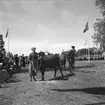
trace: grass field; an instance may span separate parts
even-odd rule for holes
[[[76,61],[75,75],[68,75],[69,73],[69,71],[63,71],[63,72],[65,76],[64,78],[59,77],[61,76],[59,71],[57,72],[57,76],[55,79],[53,76],[54,71],[46,71],[45,76],[45,81],[40,81],[41,79],[41,74],[39,71],[37,77],[37,81],[30,82],[30,80],[28,72],[28,66],[25,68],[23,68],[21,73],[18,73],[12,76],[14,77],[10,78],[11,83],[5,84],[3,84],[3,87],[6,87],[0,89],[0,105],[105,105],[105,62],[104,60],[100,61],[99,60],[97,61],[89,61],[91,62],[83,61]]]

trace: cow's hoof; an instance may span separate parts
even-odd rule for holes
[[[54,79],[56,76],[57,75],[54,75]]]
[[[32,82],[32,80],[29,81]]]
[[[61,76],[64,77],[64,75]]]
[[[74,71],[72,74],[73,75],[75,75]]]
[[[44,81],[44,79],[40,80],[43,81]]]
[[[35,77],[34,80],[35,81],[36,81]]]

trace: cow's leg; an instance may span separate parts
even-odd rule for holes
[[[64,71],[65,69],[65,63],[64,65]]]
[[[1,83],[0,84],[0,88],[2,88]],[[1,82],[1,81],[0,80],[0,82]]]
[[[42,77],[41,81],[44,81],[44,78],[45,70],[41,68],[40,70],[41,70]]]
[[[57,68],[53,69],[55,70],[54,75],[55,78],[56,76]]]
[[[62,76],[64,76],[62,72],[62,70],[60,66],[58,67],[60,71]]]
[[[34,75],[33,78],[35,82],[36,80],[35,76]]]
[[[61,67],[64,71],[65,67],[64,68],[64,63],[63,61]]]
[[[44,81],[44,70],[42,73],[42,81]]]

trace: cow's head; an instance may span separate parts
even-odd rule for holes
[[[45,56],[45,53],[41,51],[38,53],[39,57],[41,56]]]

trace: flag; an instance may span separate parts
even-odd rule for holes
[[[8,37],[8,33],[9,29],[7,29],[6,36],[5,35],[6,39]]]
[[[85,25],[85,27],[83,31],[84,34],[88,29],[89,31],[88,21]]]
[[[87,40],[86,40],[84,45],[87,45]]]

